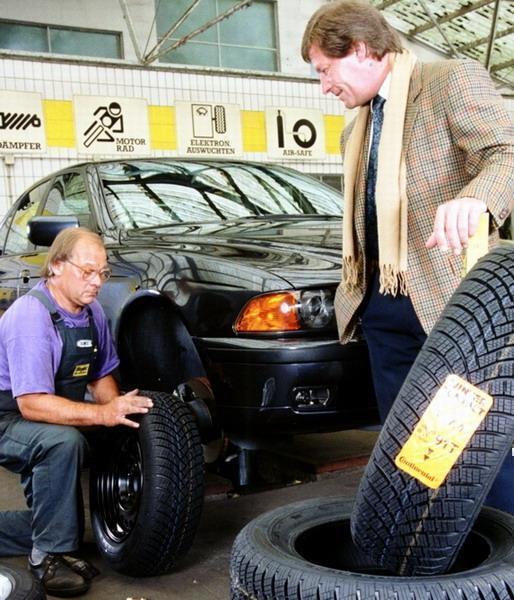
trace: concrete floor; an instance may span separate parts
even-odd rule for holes
[[[284,475],[282,485],[273,489],[253,488],[243,494],[235,493],[228,481],[217,476],[208,475],[205,503],[200,526],[190,552],[172,573],[158,577],[139,579],[120,575],[109,568],[102,560],[94,544],[88,522],[86,532],[86,542],[83,554],[103,572],[94,582],[86,597],[102,600],[211,600],[226,600],[229,596],[229,577],[228,570],[231,547],[236,535],[247,522],[264,512],[289,503],[315,497],[338,496],[353,496],[377,434],[370,431],[351,431],[334,434],[323,434],[300,436],[278,450],[259,457],[257,467],[265,467],[261,476],[265,479],[267,473],[273,472],[275,481],[277,472],[284,473],[288,464],[294,467]],[[17,477],[0,468],[0,510],[23,508],[25,505]],[[2,558],[5,563],[26,568],[26,557]]]

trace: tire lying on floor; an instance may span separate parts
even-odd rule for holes
[[[42,587],[26,569],[15,568],[4,564],[0,564],[0,600],[45,600],[46,596]]]
[[[317,498],[289,505],[261,515],[248,524],[238,535],[233,545],[230,566],[231,588],[231,600],[488,600],[511,600],[514,596],[514,516],[492,509],[484,508],[460,552],[451,573],[437,576],[401,577],[374,566],[366,555],[354,546],[350,533],[349,517],[353,502],[343,498]]]
[[[149,413],[137,419],[140,423],[139,429],[120,427],[103,432],[98,447],[94,448],[90,477],[91,522],[97,544],[103,557],[115,571],[133,576],[151,576],[168,572],[175,563],[186,554],[192,543],[200,518],[203,501],[203,459],[201,442],[195,420],[190,410],[177,394],[142,391],[139,394],[153,398],[153,407]]]
[[[402,387],[380,434],[361,482],[351,520],[351,528],[355,543],[371,557],[378,566],[403,575],[427,575],[447,572],[466,537],[507,454],[511,452],[514,436],[514,244],[505,243],[480,260],[457,289],[428,338]],[[395,461],[429,404],[449,374],[455,374],[494,397],[492,407],[464,447],[454,449],[458,458],[439,487],[431,488],[396,466]],[[430,442],[430,452],[449,452],[451,448],[448,438],[426,429],[426,437]],[[414,468],[423,471],[430,462],[421,462]],[[428,455],[421,456],[422,461],[430,459]]]

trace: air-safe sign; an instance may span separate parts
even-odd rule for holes
[[[44,126],[42,102],[40,94],[36,93],[5,91],[0,91],[0,153],[16,154],[21,153],[38,153],[46,151],[46,139]]]
[[[143,99],[137,99],[118,97],[84,96],[74,96],[74,102],[75,120],[78,151],[82,154],[135,156],[150,155],[150,143],[147,110],[147,102]]]
[[[325,147],[323,115],[321,111],[292,108],[267,108],[266,113],[266,125],[268,154],[271,158],[292,159],[321,159],[325,157]]]
[[[179,152],[184,155],[194,157],[224,157],[231,158],[242,155],[241,119],[239,106],[230,104],[198,102],[190,102],[176,101],[176,115],[179,146]]]

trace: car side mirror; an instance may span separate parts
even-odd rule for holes
[[[29,220],[27,224],[27,230],[29,241],[37,246],[50,246],[59,232],[64,229],[72,227],[73,228],[79,227],[79,219],[75,216],[37,216]]]

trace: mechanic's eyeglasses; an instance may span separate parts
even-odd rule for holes
[[[86,281],[91,281],[97,274],[102,281],[106,281],[110,278],[112,273],[110,268],[95,269],[90,267],[83,267],[75,263],[68,259],[66,261],[80,270],[82,275],[82,279]]]

